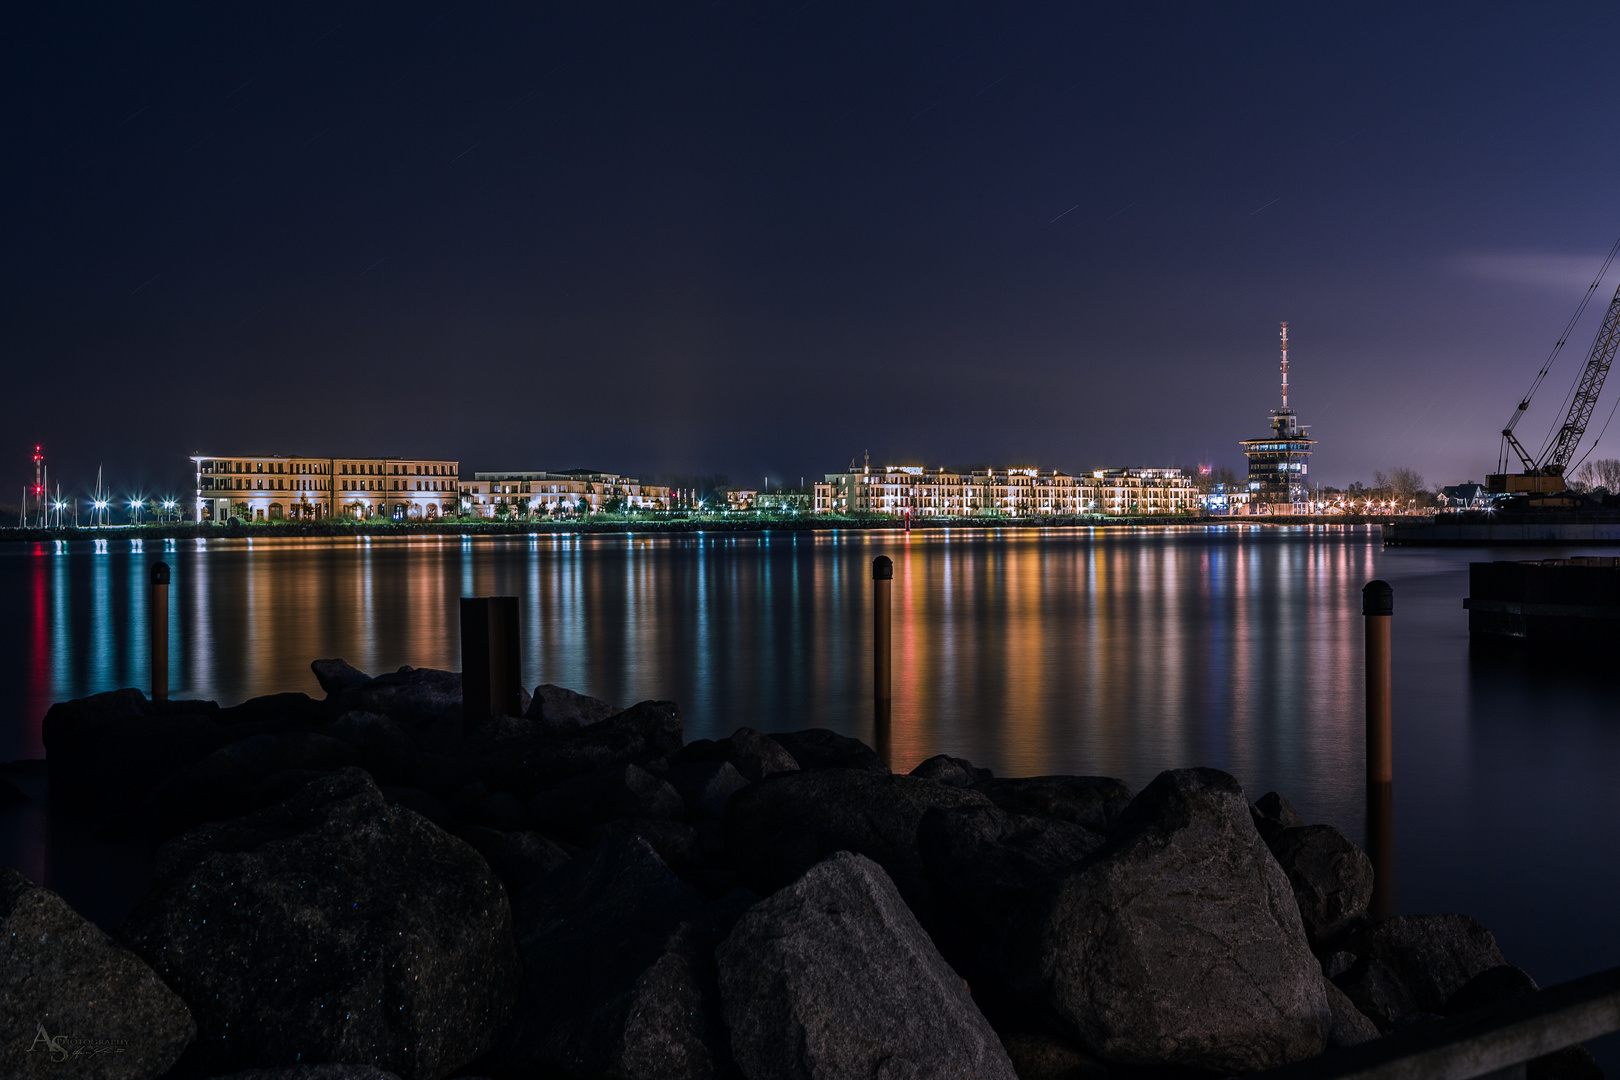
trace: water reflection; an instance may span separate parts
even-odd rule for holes
[[[460,595],[515,594],[522,598],[525,678],[564,684],[620,703],[657,696],[681,701],[692,737],[720,736],[743,724],[771,729],[819,724],[871,739],[870,559],[881,552],[893,557],[893,754],[900,769],[939,751],[963,754],[1005,773],[1086,772],[1121,776],[1138,785],[1169,764],[1205,763],[1289,792],[1334,820],[1359,821],[1358,589],[1374,571],[1378,538],[1364,531],[1167,530],[1153,533],[1081,530],[635,535],[194,542],[161,553],[173,567],[171,634],[175,694],[229,701],[289,689],[317,692],[307,661],[336,654],[373,673],[402,665],[459,667],[455,601]],[[39,547],[0,561],[0,588],[26,580],[26,686],[0,719],[6,757],[39,756],[39,719],[49,701],[135,683],[144,678],[147,564],[158,558],[115,540],[57,549]]]

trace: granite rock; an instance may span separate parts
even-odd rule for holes
[[[956,787],[969,787],[978,782],[993,779],[992,770],[975,767],[967,759],[941,754],[925,760],[915,767],[908,775]]]
[[[977,999],[995,1022],[1012,1022],[1042,1011],[1043,987],[1037,931],[1059,880],[1105,843],[1103,835],[1071,822],[1008,812],[990,805],[927,810],[918,826],[918,844],[928,882],[932,888],[934,923],[929,928],[948,961],[971,981]]]
[[[793,732],[773,733],[770,737],[790,754],[800,768],[805,770],[829,768],[852,769],[887,774],[892,770],[873,749],[856,739],[841,735],[827,729],[813,728]]]
[[[1375,958],[1388,966],[1407,987],[1419,1011],[1439,1014],[1450,997],[1479,973],[1508,964],[1492,934],[1472,918],[1458,914],[1397,915],[1357,935],[1348,947],[1359,956]]]
[[[7,1033],[0,1043],[0,1075],[19,1080],[69,1076],[103,1080],[144,1080],[166,1073],[195,1036],[197,1029],[185,1004],[145,962],[72,910],[55,892],[34,886],[17,871],[0,867],[0,1031]],[[122,1046],[117,1052],[70,1056],[76,1048]]]
[[[748,786],[749,782],[729,761],[692,761],[672,765],[662,777],[683,797],[689,817],[722,819],[725,808],[734,794]]]
[[[861,855],[842,851],[821,862],[796,881],[743,914],[717,953],[721,996],[733,1054],[743,1074],[753,1080],[795,1077],[906,1077],[918,1079],[1015,1080],[1014,1070],[994,1031],[976,1007],[967,986],[938,953],[881,867]]]
[[[1002,809],[1014,813],[1036,815],[1075,823],[1099,832],[1106,832],[1134,795],[1129,787],[1117,779],[1087,776],[1039,776],[1015,778],[994,778],[978,782],[974,787]]]
[[[674,876],[644,839],[631,837],[601,844],[532,884],[519,896],[516,915],[526,978],[512,1019],[490,1061],[502,1075],[633,1076],[647,1080],[704,1080],[715,1075],[726,1058],[718,1021],[718,1003],[713,971],[713,949],[749,898],[705,905],[693,890]]]
[[[347,691],[357,688],[371,681],[372,677],[349,664],[341,658],[330,658],[311,661],[311,669],[319,685],[329,698],[339,697]]]
[[[460,673],[428,668],[416,668],[406,665],[394,672],[378,676],[364,683],[345,688],[339,699],[346,709],[389,715],[396,723],[409,725],[444,714],[452,709],[459,709],[462,702],[462,678]]]
[[[1290,881],[1308,937],[1318,948],[1354,926],[1367,911],[1374,887],[1374,872],[1369,858],[1337,830],[1326,824],[1282,828],[1266,838],[1269,847]]]
[[[1421,1012],[1406,984],[1396,972],[1377,958],[1368,956],[1361,958],[1346,971],[1332,980],[1343,992],[1360,1012],[1374,1022],[1381,1032],[1393,1031]]]
[[[526,717],[557,728],[582,728],[624,711],[604,701],[552,684],[541,684],[535,688]]]
[[[928,809],[990,804],[981,794],[907,776],[896,776],[864,769],[818,768],[770,777],[734,794],[724,817],[726,846],[745,884],[763,895],[783,887],[836,850],[861,853],[883,865],[914,901],[923,866],[917,844],[917,826]]]
[[[478,1057],[492,1044],[515,995],[519,973],[507,895],[478,852],[411,811],[389,804],[367,774],[351,767],[311,784],[293,798],[251,816],[192,830],[159,849],[152,888],[128,919],[120,934],[191,1005],[200,1033],[181,1063],[180,1075],[196,1076],[309,1061],[376,1065],[409,1080],[438,1080]]]
[[[1323,1049],[1333,1023],[1319,963],[1311,953],[1288,880],[1257,833],[1241,789],[1230,775],[1211,769],[1184,769],[1162,773],[1116,818],[1106,844],[1062,879],[1042,921],[1037,944],[1048,1006],[1064,1030],[1100,1057],[1124,1064],[1183,1066],[1237,1072],[1267,1068],[1317,1054]]]

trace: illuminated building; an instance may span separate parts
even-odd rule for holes
[[[1311,447],[1316,441],[1306,437],[1307,428],[1298,424],[1296,413],[1288,406],[1288,349],[1287,326],[1285,321],[1281,326],[1281,385],[1282,407],[1271,411],[1272,436],[1241,442],[1248,460],[1249,512],[1253,514],[1282,514],[1309,513],[1310,505],[1306,478]]]
[[[849,515],[881,514],[923,517],[1026,516],[1076,516],[1096,514],[1175,514],[1191,512],[1196,506],[1196,490],[1180,469],[1103,469],[1079,476],[1027,467],[971,470],[967,472],[933,471],[914,465],[890,465],[874,468],[869,465],[843,473],[829,474],[814,486],[814,513]]]
[[[502,513],[527,513],[546,514],[577,512],[582,499],[591,513],[599,511],[610,501],[621,499],[627,510],[664,510],[670,505],[670,490],[667,486],[644,484],[635,478],[589,470],[570,470],[561,472],[529,471],[501,472],[475,472],[473,479],[460,484],[463,506],[470,512],[489,517]]]
[[[451,460],[374,458],[317,458],[298,456],[192,455],[196,481],[195,501],[197,521],[222,521],[233,516],[251,520],[316,519],[332,517],[410,519],[434,518],[456,512],[459,463]]]

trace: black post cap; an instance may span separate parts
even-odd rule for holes
[[[1389,616],[1393,614],[1393,589],[1388,583],[1380,579],[1367,582],[1362,591],[1364,616]]]
[[[892,560],[887,556],[880,555],[873,560],[872,567],[873,581],[883,580],[893,580],[894,573]]]
[[[152,570],[152,579],[151,583],[154,585],[166,585],[170,584],[170,567],[165,562],[158,562],[153,565]]]

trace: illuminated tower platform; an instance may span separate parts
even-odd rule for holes
[[[1282,407],[1271,411],[1272,436],[1241,442],[1249,463],[1248,471],[1249,509],[1254,514],[1284,514],[1309,512],[1308,481],[1308,459],[1315,441],[1306,436],[1307,428],[1299,424],[1297,416],[1288,404],[1288,325],[1285,321],[1281,326]]]

